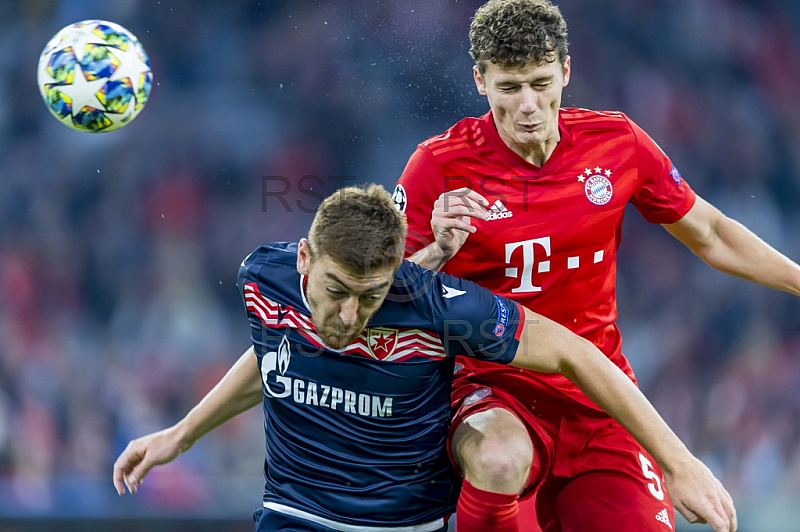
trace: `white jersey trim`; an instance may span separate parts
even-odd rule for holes
[[[300,276],[300,284],[299,289],[302,300],[306,308],[309,312],[310,314],[311,310],[305,294],[304,287],[304,283],[306,276],[302,274]]]
[[[269,509],[289,516],[298,517],[341,532],[434,532],[445,527],[444,518],[418,525],[394,527],[385,527],[352,525],[338,522],[287,506],[272,502],[264,502],[263,506]]]

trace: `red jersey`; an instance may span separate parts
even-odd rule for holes
[[[665,154],[646,133],[622,113],[563,108],[559,115],[560,142],[541,169],[523,159],[506,145],[496,132],[491,111],[480,118],[464,118],[443,134],[422,142],[410,159],[395,189],[395,202],[407,215],[409,229],[408,246],[415,252],[433,241],[430,219],[434,203],[441,193],[467,186],[489,199],[492,214],[488,220],[470,219],[477,230],[444,268],[447,273],[471,280],[556,321],[592,342],[635,381],[630,365],[621,353],[621,338],[616,323],[616,256],[625,206],[630,201],[650,223],[674,223],[684,216],[694,204],[695,194]],[[563,376],[530,372],[466,359],[460,361],[467,368],[455,376],[515,389],[516,397],[536,384],[559,391],[589,406],[591,402]]]

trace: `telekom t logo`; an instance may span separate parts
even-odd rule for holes
[[[543,288],[533,285],[532,278],[536,255],[536,246],[539,245],[544,252],[544,256],[549,258],[551,254],[551,249],[550,237],[540,238],[505,244],[505,262],[510,265],[512,257],[517,249],[522,248],[523,268],[519,286],[512,289],[512,293],[530,292],[539,292]],[[537,273],[550,272],[550,260],[538,261]],[[519,274],[518,268],[512,267],[507,267],[505,271],[505,277],[517,278]]]
[[[534,265],[538,273],[551,272],[551,237],[543,237],[517,242],[505,243],[505,262],[510,265],[517,249],[522,248],[522,262],[523,266],[521,277],[517,267],[506,267],[505,272],[505,277],[520,278],[520,285],[510,291],[514,293],[539,292],[543,289],[533,284]],[[582,264],[586,266],[600,263],[604,260],[605,250],[602,250],[566,257],[566,264],[560,263],[556,264],[556,268],[563,268],[565,265],[567,270],[574,270],[580,268]]]

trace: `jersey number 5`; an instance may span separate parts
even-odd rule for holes
[[[645,457],[642,453],[639,453],[639,458],[644,476],[648,479],[654,482],[648,483],[648,487],[652,495],[660,501],[664,501],[664,494],[662,488],[660,479],[658,475],[654,470],[653,466],[649,459]]]

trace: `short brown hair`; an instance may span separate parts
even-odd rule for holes
[[[312,223],[308,239],[312,258],[323,255],[330,257],[337,265],[357,275],[369,274],[387,267],[393,270],[399,267],[403,259],[407,228],[405,216],[397,210],[391,196],[382,186],[372,184],[361,187],[353,186],[342,188],[325,199],[320,206]]]
[[[504,68],[520,68],[530,64],[541,64],[558,60],[564,65],[568,49],[566,22],[559,9],[548,0],[490,0],[476,10],[471,23],[469,34],[470,42],[470,54],[482,74],[485,72],[486,62],[490,61]]]

